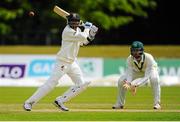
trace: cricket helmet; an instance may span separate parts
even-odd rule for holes
[[[76,29],[80,24],[80,18],[79,14],[75,13],[69,13],[71,14],[67,16],[67,23],[71,28]]]
[[[136,59],[139,60],[140,59],[144,52],[144,46],[142,42],[138,41],[134,41],[131,45],[130,51],[132,56]]]

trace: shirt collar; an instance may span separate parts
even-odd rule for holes
[[[142,56],[141,54],[141,59],[139,63],[138,62],[132,55],[132,57],[134,62],[136,62],[138,64],[144,62],[144,57],[145,59],[144,53]]]

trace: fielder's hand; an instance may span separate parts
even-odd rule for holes
[[[136,90],[137,92],[136,88],[138,88],[136,86],[132,85],[126,81],[124,81],[123,88],[127,90],[130,90],[132,95],[134,95],[132,96],[136,95]]]
[[[131,89],[130,88],[130,83],[129,83],[126,81],[124,81],[123,88],[127,90]]]
[[[131,86],[131,92],[134,97],[136,94],[137,89],[136,88],[138,87],[134,86]]]

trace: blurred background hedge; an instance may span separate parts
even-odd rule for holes
[[[180,31],[180,27],[179,20],[176,16],[178,11],[178,5],[176,1],[162,0],[52,0],[1,0],[0,5],[0,45],[61,45],[61,33],[63,29],[66,24],[66,21],[51,11],[56,4],[69,12],[78,12],[81,16],[82,20],[92,22],[99,27],[99,32],[97,35],[96,40],[91,44],[96,45],[117,45],[121,44],[125,45],[129,44],[134,40],[140,40],[146,44],[167,44],[165,45],[174,44],[179,44]],[[35,12],[35,17],[28,17],[28,12],[31,10]]]

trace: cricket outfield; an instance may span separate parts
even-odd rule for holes
[[[117,93],[117,87],[90,87],[84,92],[67,103],[66,102],[66,106],[71,110],[67,112],[63,112],[57,108],[52,104],[55,98],[59,95],[63,93],[68,87],[59,87],[55,88],[52,92],[45,97],[35,106],[31,112],[24,111],[22,107],[23,102],[37,89],[34,87],[0,87],[0,94],[1,97],[0,102],[0,121],[180,121],[180,98],[179,100],[180,93],[179,91],[180,87],[178,86],[173,86],[169,87],[162,87],[162,96],[161,98],[162,102],[161,107],[162,105],[162,110],[152,110],[153,104],[153,98],[152,94],[151,87],[144,87],[138,88],[137,95],[133,97],[129,92],[127,93],[125,109],[121,110],[116,110],[110,109],[115,102]]]

